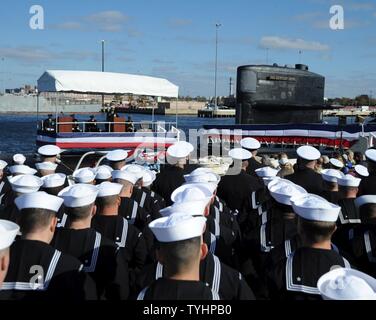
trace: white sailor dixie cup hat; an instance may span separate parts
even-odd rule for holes
[[[369,176],[369,172],[367,168],[368,167],[366,167],[362,165],[356,165],[354,168],[355,172],[360,176],[363,177],[367,177]]]
[[[321,155],[320,151],[315,148],[311,146],[302,146],[297,149],[297,153],[299,157],[305,160],[311,161],[318,160],[321,156]]]
[[[172,193],[171,198],[172,202],[178,202],[180,203],[185,201],[206,200],[208,204],[211,199],[213,195],[213,187],[215,186],[210,186],[210,184],[199,183],[196,183],[192,184],[185,184],[178,188]]]
[[[56,163],[48,162],[40,162],[35,164],[36,169],[41,170],[51,171],[55,171],[58,165]]]
[[[53,145],[47,145],[40,147],[38,150],[38,154],[39,154],[46,157],[51,157],[59,155],[62,151],[59,146]]]
[[[329,161],[331,165],[338,169],[342,169],[344,166],[344,165],[340,160],[333,158],[332,157]]]
[[[58,195],[60,197],[64,199],[64,203],[65,207],[75,208],[78,207],[82,207],[87,206],[94,203],[96,199],[98,193],[98,189],[95,185],[81,184],[75,184],[77,185],[70,186],[63,189]]]
[[[109,182],[104,182],[97,186],[98,190],[98,194],[97,196],[98,198],[119,195],[122,190],[123,186],[123,185],[117,183]]]
[[[138,178],[137,179],[137,180],[141,179],[143,176],[145,169],[141,165],[133,164],[129,164],[131,165],[127,165],[122,168],[121,167],[121,171],[124,171],[129,172]]]
[[[376,162],[376,149],[368,149],[365,153],[366,158],[370,161],[375,162]]]
[[[338,178],[337,181],[338,185],[346,187],[359,187],[361,180],[360,178],[357,178],[352,175],[348,174],[341,178]]]
[[[167,149],[167,155],[171,156],[171,157],[179,159],[188,157],[194,150],[194,146],[190,143],[185,141],[179,141],[174,144]]]
[[[76,183],[90,183],[94,181],[95,179],[95,170],[92,168],[82,168],[77,170],[73,173],[73,177]]]
[[[220,176],[217,174],[213,172],[204,172],[200,170],[196,169],[192,173],[185,175],[184,176],[185,181],[189,183],[213,183],[218,184],[220,181]]]
[[[15,192],[22,193],[28,193],[37,192],[43,184],[43,183],[42,179],[33,175],[18,175],[20,176],[16,176],[9,178],[9,182],[13,191]]]
[[[119,150],[115,150],[111,151],[106,155],[106,159],[112,162],[117,162],[124,161],[128,156],[128,152],[125,150],[117,149]]]
[[[19,231],[19,226],[16,224],[10,221],[4,220],[0,220],[0,251],[10,247],[12,244]]]
[[[15,204],[19,210],[32,208],[39,209],[44,209],[56,212],[57,213],[64,201],[60,198],[46,193],[47,192],[40,191],[26,194],[20,196],[15,199]]]
[[[20,174],[27,175],[33,175],[37,173],[37,170],[33,169],[26,165],[14,165],[9,167],[9,170],[12,175]]]
[[[364,205],[367,204],[376,204],[376,195],[363,195],[365,196],[361,196],[355,199],[355,203],[354,201],[356,207],[359,208]]]
[[[279,170],[274,169],[268,166],[266,167],[260,168],[255,170],[255,174],[256,173],[258,177],[263,178],[270,177],[274,177],[278,175]]]
[[[153,183],[156,179],[156,175],[155,171],[154,171],[147,169],[146,169],[143,174],[143,185],[144,187],[148,187],[153,184]]]
[[[112,178],[112,173],[113,169],[110,167],[106,165],[100,165],[96,170],[96,172],[95,179],[100,180],[106,180]]]
[[[167,217],[171,215],[175,212],[186,212],[193,216],[204,216],[205,214],[205,210],[208,204],[208,202],[205,198],[200,200],[187,200],[183,202],[175,202],[172,206],[161,209],[159,212],[163,217]]]
[[[115,169],[112,173],[112,179],[114,180],[118,179],[127,181],[134,185],[139,179],[132,173],[128,171],[116,170]]]
[[[322,177],[324,181],[337,183],[337,180],[344,177],[344,174],[338,170],[334,169],[326,169],[322,171]]]
[[[13,157],[13,162],[18,165],[23,165],[25,163],[26,159],[26,157],[22,154],[15,154]]]
[[[8,164],[6,161],[2,160],[0,160],[0,170],[4,170],[5,166],[6,168]]]
[[[299,197],[304,195],[308,192],[303,188],[286,179],[280,179],[275,182],[268,185],[268,189],[271,195],[277,202],[285,205],[290,206],[292,205],[290,200],[294,197]]]
[[[64,185],[66,180],[66,175],[61,173],[54,173],[56,174],[51,174],[43,177],[41,178],[43,182],[43,187],[46,188],[53,188],[60,187]]]
[[[295,213],[306,220],[326,222],[336,222],[338,218],[341,207],[335,205],[329,202],[325,199],[319,196],[312,194],[306,194],[298,197],[294,197],[290,199]]]
[[[256,139],[249,137],[247,138],[243,138],[240,142],[241,147],[242,147],[249,150],[256,150],[260,148],[261,146],[260,142]]]
[[[235,149],[230,150],[228,154],[229,156],[235,160],[247,160],[252,158],[252,153],[249,151],[245,149],[241,148],[233,148]]]
[[[320,277],[317,284],[318,289],[324,300],[376,300],[376,279],[362,272],[353,269],[345,268],[336,268]]]
[[[165,217],[155,220],[149,224],[149,227],[158,241],[162,243],[176,242],[195,238],[199,237],[203,234],[206,222],[206,217],[194,217],[185,213],[175,212],[168,217]]]

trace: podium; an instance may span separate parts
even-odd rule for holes
[[[122,117],[114,117],[113,124],[111,124],[111,132],[125,132],[126,127],[125,123],[126,119]]]
[[[58,117],[58,132],[61,133],[72,133],[72,129],[73,125],[72,126],[73,118],[71,117],[68,116],[64,117]]]

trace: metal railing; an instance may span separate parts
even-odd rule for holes
[[[131,133],[140,132],[154,132],[165,133],[171,131],[177,133],[176,122],[165,122],[161,121],[157,122],[148,121],[134,122],[104,122],[100,121],[94,122],[87,121],[65,122],[55,122],[51,125],[46,125],[44,120],[38,121],[38,130],[49,133],[58,133],[60,126],[66,126],[64,125],[72,126],[72,132],[89,133],[118,133],[127,132]],[[124,130],[114,130],[118,128],[123,126]]]

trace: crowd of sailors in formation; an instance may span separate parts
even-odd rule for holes
[[[233,160],[232,173],[221,177],[211,169],[190,164],[188,160],[195,147],[183,140],[169,147],[166,153],[168,163],[157,173],[137,163],[127,163],[128,153],[124,150],[112,150],[106,156],[107,164],[94,168],[85,167],[73,172],[74,184],[69,185],[65,174],[61,173],[59,162],[60,148],[49,144],[37,150],[41,160],[34,168],[25,165],[26,158],[21,154],[14,155],[11,165],[0,159],[0,300],[33,300],[37,299],[62,300],[242,300],[265,299],[279,300],[356,299],[376,299],[376,179],[376,149],[368,149],[363,156],[349,152],[326,157],[312,146],[302,146],[297,150],[298,160],[293,165],[284,153],[278,156],[279,169],[274,168],[256,154],[261,144],[251,137],[241,140],[241,147],[230,150],[229,155]]]

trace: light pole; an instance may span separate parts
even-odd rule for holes
[[[3,92],[2,92],[5,96],[5,75],[6,77],[5,70],[5,62],[4,64],[5,59],[3,56],[1,59],[2,65],[2,69],[1,67],[3,75],[2,76],[2,86]]]
[[[216,42],[215,59],[215,90],[214,94],[215,102],[214,101],[215,111],[217,108],[217,78],[218,60],[218,31],[219,29],[222,25],[219,23],[217,23],[216,26]]]
[[[102,72],[104,72],[105,68],[104,56],[105,52],[105,40],[103,40],[101,41],[102,47]],[[104,96],[102,93],[102,110],[104,110]]]

